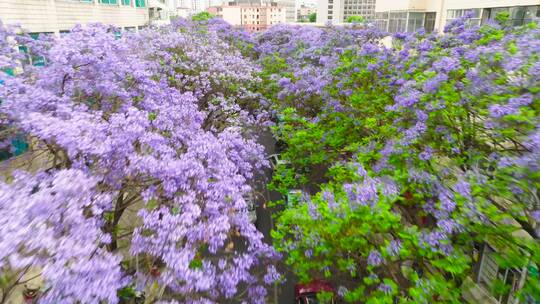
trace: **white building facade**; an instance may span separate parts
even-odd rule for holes
[[[509,12],[513,25],[519,26],[534,21],[540,20],[540,0],[377,0],[375,8],[375,25],[381,29],[390,32],[412,32],[424,27],[428,31],[436,30],[442,32],[446,24],[470,11],[474,14],[470,21],[476,24],[483,24],[489,20],[494,18],[498,13],[504,11]]]
[[[375,15],[375,10],[376,0],[318,0],[317,9],[317,23],[324,23],[339,24],[347,21],[348,18],[352,16],[362,16],[365,20],[369,22],[373,20]]]
[[[291,23],[296,22],[297,18],[297,7],[296,0],[274,0],[277,4],[285,9],[285,19],[287,23]]]
[[[149,16],[147,4],[147,0],[0,0],[0,20],[5,24],[18,24],[31,33],[38,33],[57,34],[68,31],[77,24],[101,23],[113,25],[121,28],[125,30],[136,30],[148,24]]]
[[[284,7],[280,6],[275,2],[267,3],[240,3],[232,2],[219,6],[208,7],[207,11],[226,21],[230,24],[250,32],[263,31],[274,25],[286,22],[286,12]]]

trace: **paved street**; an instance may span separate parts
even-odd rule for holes
[[[272,169],[267,169],[264,176],[262,176],[257,179],[256,191],[264,195],[257,198],[257,228],[263,233],[265,242],[271,245],[272,241],[270,234],[270,232],[273,226],[273,221],[271,216],[272,210],[268,208],[266,203],[269,201],[274,201],[281,198],[280,194],[274,191],[267,191],[266,186],[267,182],[271,179]],[[272,303],[279,304],[294,304],[294,286],[296,279],[292,273],[282,264],[278,267],[281,274],[285,275],[286,281],[285,283],[277,286],[271,292]],[[259,134],[260,138],[259,142],[265,147],[266,155],[270,155],[275,153],[275,141],[270,131],[269,131]]]

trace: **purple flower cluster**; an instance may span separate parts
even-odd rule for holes
[[[0,212],[5,220],[18,217],[2,224],[0,266],[20,270],[28,266],[42,268],[44,283],[51,287],[44,298],[52,304],[63,298],[73,302],[117,301],[116,291],[129,283],[141,290],[155,282],[173,294],[180,294],[184,299],[211,302],[223,297],[230,298],[240,293],[239,286],[247,287],[251,295],[259,297],[265,293],[264,286],[279,278],[272,267],[264,278],[254,275],[253,268],[270,265],[277,255],[273,249],[262,241],[262,234],[250,223],[244,197],[251,189],[249,183],[257,171],[267,166],[262,146],[257,143],[253,133],[267,121],[268,115],[264,107],[259,106],[262,95],[250,89],[259,82],[257,66],[226,41],[221,26],[213,23],[205,33],[189,23],[174,22],[171,26],[141,31],[118,39],[107,27],[96,25],[74,28],[69,35],[57,39],[46,48],[33,47],[47,59],[47,65],[38,69],[24,66],[23,73],[5,80],[5,85],[0,85],[1,115],[9,119],[10,127],[17,128],[36,140],[36,149],[48,151],[56,168],[72,168],[46,176],[18,178],[14,183],[1,185]],[[125,222],[103,216],[105,211],[125,217],[128,206],[135,227],[129,238],[127,259],[133,261],[135,256],[141,260],[134,275],[129,277],[119,268],[122,259],[113,248],[118,248],[118,228],[108,226]],[[228,249],[234,238],[241,238],[247,246],[241,253]],[[0,29],[0,48],[8,47],[12,33]],[[154,266],[151,271],[142,266],[143,262]],[[2,68],[11,66],[2,60]],[[17,56],[7,58],[15,63]]]

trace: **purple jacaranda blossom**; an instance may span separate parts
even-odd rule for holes
[[[423,90],[427,93],[435,93],[438,89],[441,84],[442,83],[448,80],[448,76],[446,74],[440,73],[438,74],[432,78],[427,80],[426,81],[423,85]]]
[[[471,192],[471,188],[469,183],[461,179],[455,184],[454,188],[456,193],[461,196],[467,199],[468,200],[472,200]]]
[[[431,41],[427,40],[423,40],[418,46],[418,50],[421,52],[425,52],[429,51],[433,49],[433,43]]]
[[[443,57],[437,61],[433,63],[433,67],[435,71],[444,73],[446,74],[459,68],[460,64],[459,60],[452,57]]]
[[[387,248],[387,253],[391,256],[399,256],[399,255],[401,248],[402,245],[400,240],[392,240]]]
[[[433,149],[431,147],[427,146],[424,150],[424,151],[419,154],[419,159],[423,161],[427,161],[431,159],[433,156]]]
[[[456,228],[457,225],[455,221],[451,219],[442,219],[437,222],[437,226],[441,228],[444,232],[449,234],[453,232]]]
[[[50,249],[33,251],[31,255],[43,260],[35,266],[43,267],[45,283],[52,286],[43,303],[74,302],[118,302],[116,291],[129,283],[142,288],[157,276],[158,285],[188,301],[197,300],[213,301],[237,295],[239,284],[256,291],[267,285],[263,278],[252,276],[252,270],[278,257],[277,253],[261,240],[263,235],[250,223],[245,197],[251,190],[249,183],[256,173],[267,166],[263,147],[256,142],[249,130],[259,128],[269,116],[259,102],[263,97],[249,88],[259,82],[260,67],[244,57],[224,39],[224,27],[214,22],[217,31],[200,32],[197,27],[175,22],[167,27],[145,30],[118,38],[105,25],[75,26],[69,35],[57,37],[49,47],[35,48],[46,60],[45,67],[21,67],[23,72],[0,86],[1,117],[9,117],[12,126],[34,138],[39,145],[54,143],[53,152],[62,154],[63,163],[50,172],[65,177],[64,166],[83,174],[71,174],[70,183],[62,182],[57,190],[58,198],[51,198],[39,208],[56,208],[58,216],[64,207],[70,214],[48,222],[60,221],[54,233],[66,233],[64,243],[57,246],[64,256],[40,256],[40,252],[55,253]],[[159,264],[158,270],[140,269],[129,278],[123,274],[120,265],[124,257],[118,255],[117,221],[132,223],[124,258],[144,256],[145,262]],[[247,250],[239,254],[223,255],[234,233],[245,240]],[[127,206],[133,219],[107,219],[118,208],[122,217]],[[111,194],[106,202],[96,199],[106,193]],[[133,204],[141,197],[147,203],[142,206]],[[33,240],[25,246],[39,246],[40,240]],[[205,257],[198,259],[201,248],[205,248]],[[100,189],[90,196],[92,184]],[[67,197],[77,191],[78,198]],[[214,258],[218,253],[224,264]],[[200,267],[190,268],[195,261]],[[20,258],[18,267],[26,262]]]
[[[319,212],[318,211],[317,206],[312,202],[314,201],[309,200],[308,202],[307,200],[308,212],[309,216],[313,219],[316,220],[320,218],[321,216]]]
[[[536,211],[533,211],[532,210],[531,215],[535,221],[540,223],[540,210],[534,210]]]
[[[412,106],[417,103],[420,99],[421,95],[422,96],[420,91],[413,89],[411,89],[403,94],[396,97],[395,101],[397,106],[408,108]]]
[[[348,290],[347,288],[343,286],[339,286],[337,292],[338,296],[342,298],[344,297],[347,292],[348,294]]]
[[[379,48],[377,45],[370,43],[365,43],[364,45],[363,43],[361,50],[360,55],[363,56],[376,54],[379,50]]]
[[[324,190],[322,194],[322,198],[327,202],[329,208],[332,209],[336,209],[338,206],[337,201],[336,203],[334,195],[331,191],[327,190]]]
[[[376,266],[380,265],[383,261],[383,258],[381,254],[376,250],[372,250],[369,254],[367,261],[368,265],[372,266]]]
[[[378,288],[380,290],[386,294],[391,294],[393,290],[392,286],[391,286],[387,284],[380,284]]]
[[[504,116],[515,114],[517,113],[517,109],[514,107],[507,105],[494,104],[489,106],[489,113],[491,117],[496,118],[500,118]]]

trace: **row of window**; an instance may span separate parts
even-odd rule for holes
[[[344,14],[352,14],[366,16],[370,16],[375,14],[371,11],[360,10],[352,9],[346,9],[345,11],[344,9]]]
[[[494,18],[499,12],[508,12],[512,25],[519,26],[533,22],[540,22],[540,5],[524,6],[493,8],[480,8],[468,10],[464,9],[454,10],[448,10],[446,22],[448,23],[457,18],[459,18],[471,11],[472,14],[468,21],[472,24],[481,25]],[[420,12],[415,12],[400,11],[396,12],[388,12],[376,13],[375,25],[382,30],[394,33],[397,32],[413,32],[423,27],[429,32],[433,30],[435,25],[435,20],[436,12],[430,12],[426,13]]]
[[[508,12],[513,26],[520,26],[531,22],[540,20],[540,6],[536,5],[531,6],[500,7],[496,8],[480,8],[465,10],[462,9],[458,10],[447,10],[447,23],[455,19],[464,16],[467,12],[472,12],[472,16],[468,20],[473,24],[480,25],[485,23],[489,20],[494,18],[499,13],[504,12]]]
[[[436,12],[430,12],[426,13],[420,12],[389,12],[391,13],[377,14],[376,17],[375,24],[379,29],[393,33],[398,32],[414,32],[423,27],[428,32],[434,31],[435,24]]]
[[[146,0],[72,0],[72,1],[88,3],[94,3],[94,1],[97,1],[102,4],[111,5],[118,5],[119,3],[125,6],[130,6],[134,5],[136,7],[146,7]]]

